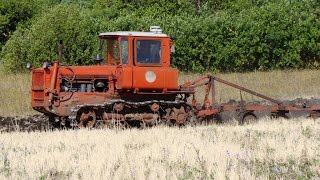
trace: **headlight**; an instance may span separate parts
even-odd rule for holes
[[[156,74],[152,71],[147,71],[145,75],[145,78],[147,82],[152,83],[156,80]]]

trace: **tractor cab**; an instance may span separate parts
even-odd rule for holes
[[[100,53],[95,59],[98,65],[99,64],[110,66],[116,66],[116,74],[117,80],[116,85],[116,89],[121,90],[126,90],[131,89],[136,92],[151,91],[163,92],[167,90],[174,90],[178,89],[178,70],[174,68],[170,67],[170,59],[171,49],[173,49],[172,39],[167,35],[162,33],[162,30],[157,26],[150,26],[150,32],[138,32],[124,31],[100,33],[99,35],[100,41]]]
[[[161,29],[157,26],[150,27],[150,32],[136,32],[124,31],[101,33],[99,34],[100,42],[100,53],[95,60],[99,63],[110,65],[140,66],[161,66],[168,67],[170,64],[170,50],[172,43],[170,37],[165,34],[163,34]]]

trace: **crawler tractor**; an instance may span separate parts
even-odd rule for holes
[[[319,103],[311,101],[296,102],[287,104],[237,85],[209,75],[202,77],[195,81],[179,85],[178,80],[179,73],[178,69],[171,67],[171,55],[175,50],[173,43],[173,37],[162,33],[160,27],[152,26],[149,32],[132,32],[124,31],[100,33],[100,52],[94,59],[94,65],[86,66],[65,66],[61,63],[62,49],[60,44],[58,60],[53,63],[44,63],[43,68],[32,69],[32,108],[48,116],[50,122],[58,126],[99,128],[104,127],[140,127],[153,126],[159,124],[175,125],[179,126],[191,123],[197,123],[213,119],[220,120],[227,114],[233,118],[238,119],[241,123],[259,118],[261,114],[271,116],[284,116],[291,111],[304,111],[311,115],[317,115],[320,109]],[[259,104],[239,102],[231,104],[215,104],[215,82],[219,82],[270,101],[270,104]],[[195,87],[204,86],[206,90],[204,101],[201,105],[195,99]]]

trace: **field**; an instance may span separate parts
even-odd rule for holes
[[[178,128],[170,127],[159,127],[142,130],[135,129],[121,130],[85,130],[22,133],[18,132],[1,134],[0,143],[0,179],[21,179],[257,179],[307,179],[320,177],[320,150],[320,122],[308,119],[297,119],[289,121],[284,119],[272,120],[266,119],[256,124],[244,126],[232,125],[216,125]]]
[[[135,129],[119,130],[115,129],[95,130],[84,129],[69,131],[65,130],[42,132],[16,132],[0,134],[0,179],[258,179],[311,179],[320,178],[320,121],[308,119],[264,119],[255,124],[241,126],[236,123],[220,125],[214,124],[206,126],[188,127],[179,128],[175,127],[157,127],[143,130]],[[217,74],[217,76],[273,97],[280,99],[287,99],[319,97],[320,91],[316,82],[320,82],[320,74],[315,70],[306,70],[302,71],[282,71],[224,74]],[[26,74],[9,75],[0,71],[1,78],[0,85],[0,116],[24,116],[37,114],[31,109],[29,102],[30,75]],[[217,85],[218,102],[226,102],[232,99],[239,100],[239,90],[226,89],[221,85]],[[183,74],[180,79],[180,83],[197,78],[199,74]],[[252,96],[244,94],[244,98],[248,101],[259,100]],[[203,90],[199,90],[199,97],[203,96]]]

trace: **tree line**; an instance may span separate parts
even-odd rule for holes
[[[83,0],[79,1],[65,0],[9,0],[0,2],[0,62],[7,72],[21,72],[27,62],[31,62],[36,66],[40,66],[45,61],[51,61],[57,58],[57,42],[62,39],[65,46],[63,61],[67,65],[82,64],[92,64],[94,55],[97,53],[99,44],[97,36],[100,32],[115,31],[148,31],[150,25],[160,25],[165,34],[175,34],[176,38],[175,42],[176,50],[172,61],[174,66],[184,71],[202,72],[204,71],[239,72],[259,70],[314,68],[319,67],[320,50],[320,2],[316,0],[302,0],[298,1],[288,0],[176,0]]]

